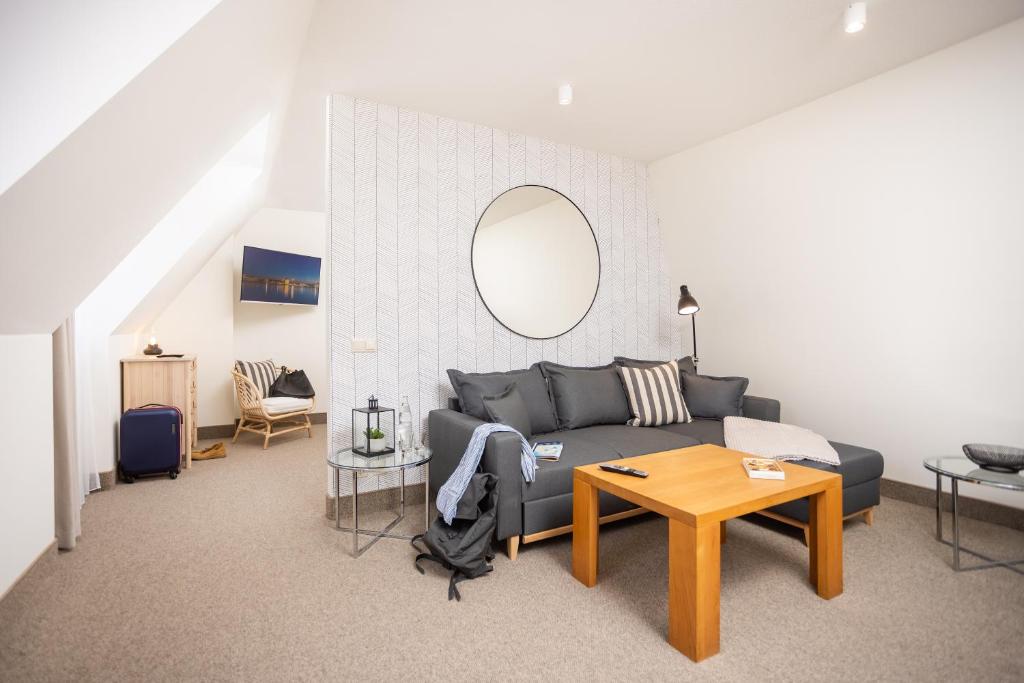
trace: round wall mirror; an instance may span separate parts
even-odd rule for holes
[[[540,339],[556,337],[574,328],[587,314],[597,294],[600,275],[600,259],[597,241],[588,221],[575,204],[562,194],[550,188],[534,185],[525,185],[510,189],[493,200],[478,220],[472,247],[472,267],[477,288],[483,301],[492,315],[509,330],[523,336]]]

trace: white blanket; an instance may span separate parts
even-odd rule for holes
[[[724,418],[724,440],[728,448],[775,460],[793,460],[806,459],[836,466],[840,464],[837,452],[825,438],[809,430],[793,425],[777,423],[748,418],[728,416]]]

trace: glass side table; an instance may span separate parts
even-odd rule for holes
[[[1024,574],[1016,565],[1024,564],[1024,560],[1008,561],[999,561],[964,547],[960,544],[959,526],[958,482],[961,481],[993,487],[1020,491],[1024,491],[1024,472],[1014,473],[1004,473],[984,469],[964,457],[941,457],[924,460],[924,468],[936,473],[936,539],[954,549],[953,566],[955,571],[967,571],[1001,566],[1020,574]],[[951,489],[953,536],[952,542],[945,540],[943,536],[941,502],[943,475],[951,479]],[[960,561],[961,551],[982,559],[984,563],[962,568]]]
[[[425,493],[424,514],[425,530],[430,521],[429,490],[429,464],[433,454],[429,451],[394,452],[386,455],[364,456],[353,452],[351,448],[345,448],[329,456],[326,461],[333,471],[335,488],[336,530],[351,532],[352,538],[351,555],[356,559],[381,538],[390,538],[410,540],[411,536],[394,534],[390,531],[405,518],[405,502],[406,470],[423,466]],[[360,475],[373,474],[383,474],[397,471],[400,475],[400,508],[396,517],[381,530],[368,530],[359,528],[358,481]],[[343,471],[351,473],[352,485],[352,527],[341,526],[340,495],[340,484]],[[360,548],[359,541],[359,534],[372,536],[371,540]]]

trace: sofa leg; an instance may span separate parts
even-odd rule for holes
[[[520,539],[518,535],[507,538],[507,553],[510,560],[514,561],[517,557]]]
[[[864,511],[864,520],[868,526],[873,526],[874,518],[874,506]]]

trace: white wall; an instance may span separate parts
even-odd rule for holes
[[[1024,124],[1024,20],[1016,22],[769,120],[653,164],[650,173],[675,282],[688,284],[703,307],[697,319],[703,371],[712,374],[741,374],[751,377],[751,393],[780,398],[785,421],[810,427],[834,439],[876,448],[886,457],[885,477],[926,486],[935,484],[920,462],[926,457],[958,454],[962,443],[976,441],[1024,445],[1024,364],[1020,356],[1024,330],[1024,275],[1019,265],[1024,246]],[[968,494],[1022,507],[1021,496],[971,486]]]
[[[91,115],[209,11],[220,0],[178,0],[172,3],[133,3],[120,0],[92,0],[86,4],[75,0],[6,0],[0,4],[0,80],[6,101],[17,105],[0,108],[0,131],[18,131],[16,135],[0,135],[0,194]]]
[[[257,211],[234,237],[234,359],[249,360],[263,360],[269,358],[290,368],[304,370],[318,394],[318,412],[326,411],[327,385],[327,362],[326,293],[329,289],[326,268],[322,262],[319,306],[265,304],[239,301],[240,281],[243,247],[247,245],[323,258],[325,249],[325,213],[312,211],[294,211],[268,208]]]
[[[231,424],[235,417],[233,385],[229,371],[233,362],[232,353],[234,335],[233,312],[233,299],[237,292],[234,285],[233,271],[235,242],[229,237],[204,267],[179,294],[151,327],[165,353],[196,354],[197,361],[198,426]]]
[[[240,139],[269,116],[278,121],[288,98],[293,73],[311,15],[313,0],[224,0],[118,92],[0,196],[0,284],[7,292],[21,289],[19,297],[0,300],[0,333],[51,333]],[[49,112],[32,110],[30,117],[46,118]],[[46,264],[47,277],[38,277],[39,264]],[[54,188],[60,187],[60,201],[54,201]],[[20,287],[31,280],[34,287]]]
[[[233,424],[237,411],[230,371],[236,359],[259,360],[270,358],[289,367],[304,370],[324,402],[327,391],[326,350],[326,297],[322,295],[317,307],[245,303],[239,301],[240,275],[243,246],[247,245],[315,256],[323,258],[325,241],[325,214],[318,212],[261,209],[253,214],[221,247],[140,337],[140,344],[154,330],[164,351],[198,355],[198,425],[205,426]],[[327,291],[325,268],[321,273],[323,293]],[[316,410],[326,410],[322,401]]]
[[[0,356],[9,360],[5,368],[7,385],[18,390],[0,393],[0,427],[5,435],[4,447],[0,452],[0,597],[48,546],[54,537],[54,501],[52,375],[52,337],[48,334],[0,336]]]

